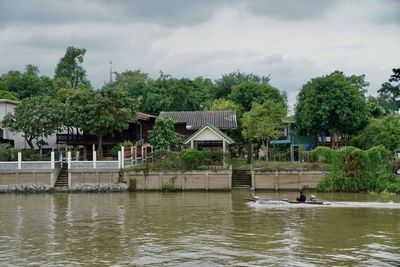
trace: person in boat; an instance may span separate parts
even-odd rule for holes
[[[316,202],[316,196],[315,195],[311,195],[310,198],[311,203],[312,202]]]
[[[296,199],[297,201],[302,202],[306,202],[306,197],[302,191],[300,191],[300,196],[297,198]]]

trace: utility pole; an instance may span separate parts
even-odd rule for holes
[[[113,81],[112,76],[112,62],[110,59],[110,75],[109,79],[110,85]]]

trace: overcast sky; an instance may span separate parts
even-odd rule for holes
[[[288,92],[290,105],[294,104],[298,91],[310,78],[330,73],[335,70],[341,70],[348,74],[365,74],[370,83],[369,92],[375,94],[380,85],[390,77],[392,67],[400,67],[400,0],[355,0],[351,1],[335,0],[328,1],[318,0],[250,0],[246,1],[232,0],[200,0],[196,1],[182,0],[124,0],[118,1],[72,0],[68,1],[46,0],[0,0],[0,75],[10,70],[23,70],[26,64],[38,65],[42,75],[53,76],[58,59],[64,55],[67,45],[86,48],[85,66],[89,79],[97,89],[109,78],[109,60],[113,61],[113,70],[118,72],[138,68],[156,78],[160,70],[177,78],[202,76],[217,79],[223,74],[236,70],[270,76],[272,85]]]

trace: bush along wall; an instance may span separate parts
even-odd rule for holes
[[[348,146],[336,151],[326,147],[319,147],[312,151],[311,155],[320,161],[330,163],[330,171],[323,180],[322,179],[317,188],[319,191],[332,192],[358,192],[362,191],[387,192],[400,193],[400,176],[395,175],[395,170],[394,161],[390,152],[382,146],[376,146],[366,150]]]

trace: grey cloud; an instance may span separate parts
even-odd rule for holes
[[[271,17],[276,19],[289,20],[308,20],[318,18],[323,16],[330,9],[338,4],[337,0],[326,1],[316,0],[299,1],[297,0],[281,0],[277,1],[273,0],[249,0],[246,5],[247,9],[252,13],[256,15],[263,16]]]
[[[257,61],[259,64],[263,64],[268,65],[277,63],[281,62],[283,58],[281,54],[271,54],[273,55],[266,56],[257,60]]]
[[[167,1],[145,0],[99,1],[85,0],[81,1],[75,0],[68,1],[52,0],[16,0],[14,1],[4,1],[0,2],[0,25],[14,24],[19,23],[35,23],[39,24],[62,23],[78,23],[84,21],[123,23],[132,22],[145,22],[161,24],[169,26],[191,25],[201,23],[209,20],[220,5],[226,2],[225,0],[219,1],[208,0],[198,1],[191,1],[173,0]]]
[[[373,21],[377,23],[390,24],[400,24],[400,1],[398,0],[389,0],[387,1],[386,1],[385,5],[381,5],[382,10],[379,12],[374,11],[372,15],[371,16]]]

